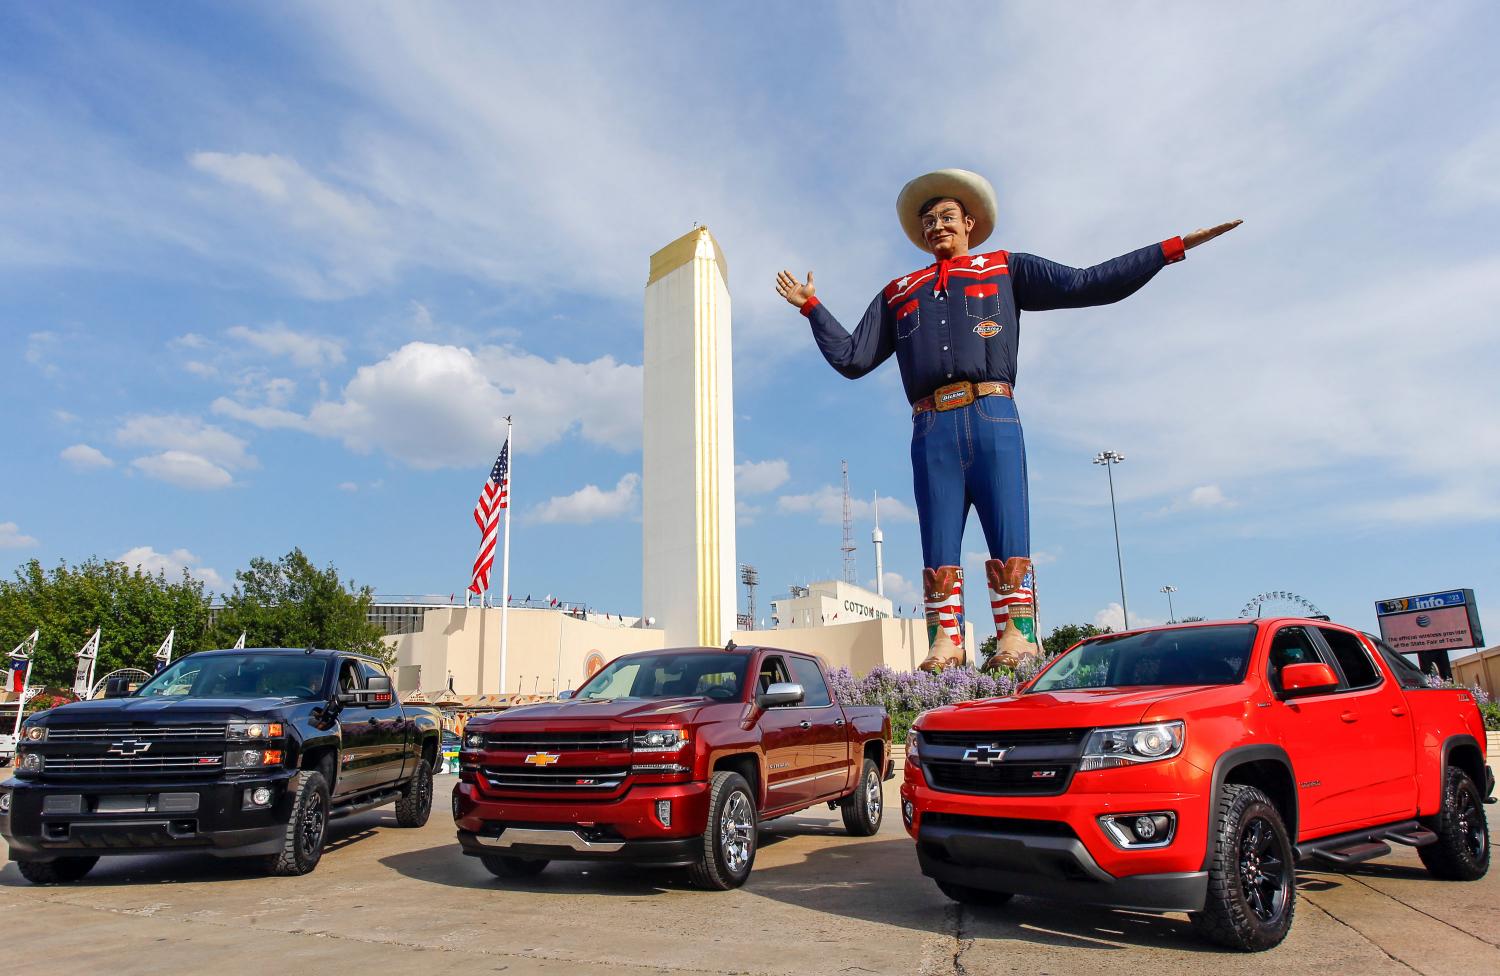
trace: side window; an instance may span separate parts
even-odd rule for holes
[[[358,662],[352,659],[345,659],[340,663],[339,678],[339,693],[345,693],[355,691],[363,688],[363,681]]]
[[[1350,633],[1329,628],[1317,628],[1333,652],[1344,675],[1347,688],[1352,690],[1372,687],[1380,683],[1380,675],[1358,638]]]
[[[1366,638],[1374,645],[1394,675],[1400,688],[1409,690],[1426,688],[1427,684],[1422,671],[1405,656],[1396,651],[1379,638],[1366,634]]]
[[[1269,655],[1270,679],[1273,689],[1281,691],[1281,669],[1289,664],[1322,663],[1322,659],[1319,655],[1310,635],[1301,627],[1287,627],[1278,630],[1273,639]]]
[[[757,693],[762,693],[768,690],[771,685],[777,683],[789,682],[791,679],[782,658],[778,656],[769,656],[762,660],[757,681]]]
[[[805,695],[803,705],[807,707],[818,707],[830,705],[831,699],[820,667],[814,660],[793,656],[790,660],[794,681],[803,686]]]

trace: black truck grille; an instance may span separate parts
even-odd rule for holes
[[[44,753],[46,775],[74,777],[158,774],[199,774],[216,775],[223,769],[227,728],[222,724],[144,726],[101,726],[49,727]]]
[[[485,734],[485,748],[499,750],[562,752],[620,752],[631,751],[630,732],[545,732],[493,732]]]
[[[484,766],[483,773],[488,784],[497,790],[512,791],[576,791],[604,793],[618,790],[629,775],[629,769],[620,767],[577,767],[565,769],[523,769],[507,766]]]
[[[1085,729],[1005,730],[974,732],[920,732],[920,761],[928,783],[936,790],[974,795],[1007,796],[1044,796],[1065,793],[1077,767],[1083,743],[1090,730]]]

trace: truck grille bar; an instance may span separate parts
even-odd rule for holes
[[[92,773],[201,772],[218,772],[223,766],[223,752],[206,755],[174,755],[131,757],[48,757],[46,761],[46,772],[63,774]]]
[[[631,734],[627,732],[549,732],[492,732],[485,735],[485,748],[496,750],[567,752],[628,752],[631,748]]]
[[[936,790],[960,794],[998,796],[1045,796],[1065,793],[1078,766],[1082,747],[1090,728],[1041,730],[941,731],[920,733],[921,764],[927,781]]]
[[[620,788],[630,773],[628,768],[577,767],[569,769],[523,770],[512,767],[484,766],[483,773],[488,784],[495,789],[510,791],[560,791],[611,792]]]
[[[205,739],[226,739],[226,726],[219,724],[177,725],[142,727],[123,726],[65,727],[48,726],[48,742],[61,742],[68,741],[86,743],[108,742],[126,738],[156,742],[169,741],[189,741]]]

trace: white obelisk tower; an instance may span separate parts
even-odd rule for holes
[[[643,496],[643,550],[642,613],[663,630],[667,646],[724,644],[735,628],[736,565],[730,305],[725,258],[708,229],[700,226],[652,255],[645,295],[644,335]]]

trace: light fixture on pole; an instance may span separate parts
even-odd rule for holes
[[[1178,588],[1172,585],[1168,584],[1160,587],[1160,592],[1164,593],[1167,597],[1169,605],[1169,622],[1175,622],[1175,614],[1172,603],[1172,594],[1177,592]]]
[[[1121,597],[1122,614],[1124,623],[1124,629],[1129,630],[1128,605],[1126,598],[1118,525],[1118,519],[1113,488],[1112,471],[1113,465],[1123,462],[1124,456],[1111,450],[1101,451],[1093,460],[1093,463],[1105,466],[1108,474],[1112,514],[1114,529]]]

